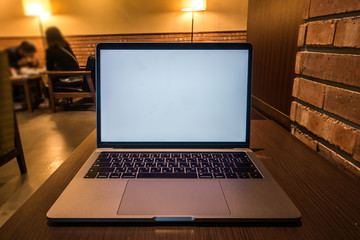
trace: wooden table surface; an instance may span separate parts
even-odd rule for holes
[[[297,225],[281,224],[208,223],[196,224],[132,224],[128,223],[108,224],[71,224],[56,226],[48,225],[45,214],[87,158],[95,148],[96,136],[95,131],[79,146],[59,168],[40,188],[3,226],[0,230],[0,239],[142,239],[281,239],[360,239],[360,181],[349,176],[336,166],[330,163],[295,138],[288,132],[270,120],[252,120],[251,148],[264,148],[255,152],[302,213],[301,223]]]

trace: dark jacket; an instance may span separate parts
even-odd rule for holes
[[[15,46],[13,47],[8,48],[4,51],[7,53],[9,62],[9,66],[12,67],[17,68],[15,69],[20,69],[20,67],[18,63],[24,56],[22,56],[19,52],[19,47],[17,46]],[[30,67],[38,67],[34,65],[30,63],[29,63],[25,66]]]
[[[46,62],[47,70],[52,71],[74,71],[79,70],[79,64],[75,56],[75,55],[69,45],[68,45],[64,47],[55,46],[49,47],[46,51]]]

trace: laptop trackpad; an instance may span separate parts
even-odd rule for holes
[[[118,210],[118,215],[150,215],[154,216],[165,215],[186,215],[190,216],[199,215],[231,215],[218,180],[181,180],[177,179],[155,180],[143,180],[137,179],[128,181],[120,206]]]

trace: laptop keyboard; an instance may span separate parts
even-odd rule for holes
[[[108,178],[112,179],[127,178],[200,178],[233,179],[239,179],[254,178],[259,179],[263,178],[261,174],[245,152],[228,153],[218,152],[153,152],[149,153],[137,152],[102,152],[95,161],[84,178],[96,178],[101,179]]]

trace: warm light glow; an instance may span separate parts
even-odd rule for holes
[[[43,20],[47,18],[51,15],[50,1],[48,0],[22,0],[24,11],[26,16],[38,16],[42,18]]]
[[[185,11],[202,11],[206,10],[206,0],[182,0],[182,5],[184,7],[180,10]]]

